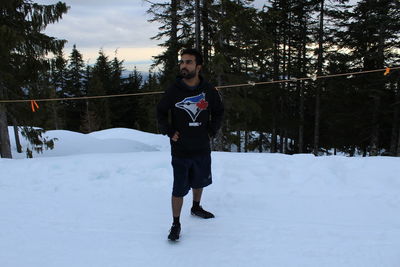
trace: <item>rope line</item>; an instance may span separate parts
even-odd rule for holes
[[[264,84],[271,84],[289,82],[293,82],[307,80],[313,80],[327,78],[343,76],[357,75],[367,73],[380,72],[385,71],[386,74],[388,70],[389,69],[389,71],[392,70],[400,69],[400,67],[391,67],[391,68],[380,69],[357,72],[353,72],[340,74],[335,74],[320,76],[315,76],[300,78],[295,78],[283,80],[270,81],[262,82],[250,82],[243,84],[239,84],[220,86],[215,87],[218,89],[220,89],[238,87],[247,86],[251,85],[252,86]]]
[[[112,95],[94,96],[77,97],[59,98],[53,98],[37,99],[31,100],[33,99],[17,100],[0,100],[0,103],[19,103],[35,101],[36,102],[59,101],[81,100],[86,99],[90,99],[109,98],[120,97],[133,96],[148,95],[161,94],[165,92],[163,91],[155,91],[153,92],[134,93],[126,94],[116,94]]]
[[[382,69],[369,70],[365,71],[345,73],[339,74],[335,74],[320,76],[313,75],[310,77],[298,78],[294,78],[282,80],[269,81],[263,82],[253,82],[249,81],[248,83],[219,86],[214,87],[218,90],[222,89],[239,87],[260,85],[267,84],[274,84],[279,83],[294,82],[308,80],[313,80],[329,78],[336,77],[344,76],[357,75],[368,73],[380,72],[385,71],[384,76],[388,75],[391,70],[395,70],[400,69],[400,66],[396,67],[389,67]],[[0,100],[0,103],[18,103],[29,102],[34,103],[31,101],[37,102],[60,101],[82,100],[86,99],[90,99],[111,98],[118,97],[137,96],[148,95],[163,94],[165,91],[152,91],[154,92],[133,93],[96,96],[71,97],[61,98],[55,98],[33,99],[7,100]]]

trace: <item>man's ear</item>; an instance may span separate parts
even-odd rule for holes
[[[198,70],[199,73],[201,71],[202,65],[196,65],[196,69]]]

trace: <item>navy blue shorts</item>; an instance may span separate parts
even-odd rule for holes
[[[199,189],[207,186],[212,183],[211,166],[211,154],[206,154],[208,155],[204,155],[188,158],[179,158],[172,155],[172,164],[174,176],[173,190],[172,195],[176,197],[183,197],[189,192],[190,188]]]

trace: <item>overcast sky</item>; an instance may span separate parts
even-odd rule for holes
[[[144,1],[140,0],[63,0],[70,8],[67,14],[57,23],[49,25],[46,30],[46,34],[61,39],[69,40],[64,49],[65,56],[69,56],[73,45],[76,44],[77,48],[83,55],[86,62],[93,64],[98,56],[99,49],[102,49],[109,58],[113,58],[117,49],[118,52],[117,57],[125,62],[124,65],[126,69],[133,69],[133,66],[137,66],[139,70],[147,71],[151,63],[152,56],[159,54],[162,50],[157,46],[158,41],[149,39],[158,32],[158,25],[155,23],[148,23],[150,17],[146,12],[150,5]],[[35,0],[35,2],[42,4],[55,4],[58,0]]]
[[[60,0],[70,6],[68,13],[64,15],[62,20],[55,24],[49,25],[45,32],[49,35],[61,39],[69,40],[64,49],[65,56],[69,56],[73,45],[76,44],[77,48],[83,55],[86,62],[93,64],[98,56],[99,49],[102,49],[109,58],[113,58],[117,49],[117,56],[120,60],[124,60],[124,65],[126,69],[131,70],[135,66],[141,71],[147,71],[152,63],[152,57],[161,53],[162,49],[157,46],[160,42],[159,40],[151,40],[150,38],[158,33],[159,24],[147,22],[151,17],[146,12],[151,5],[143,0]],[[57,0],[34,0],[34,2],[41,4],[54,4],[58,2]],[[265,0],[255,0],[255,6],[260,7],[268,1]],[[163,2],[159,0],[149,0],[156,2]]]
[[[46,30],[46,34],[61,39],[69,40],[64,49],[65,56],[69,56],[73,45],[76,44],[77,48],[83,55],[86,62],[93,64],[98,56],[99,49],[102,49],[109,58],[113,58],[117,49],[117,56],[120,60],[124,60],[124,67],[129,70],[135,66],[142,71],[147,71],[152,63],[152,57],[161,53],[162,49],[158,45],[161,41],[149,39],[158,33],[158,24],[147,22],[151,17],[146,12],[151,5],[143,0],[60,0],[70,6],[68,13],[64,15],[62,20],[55,24],[49,25]],[[58,2],[57,0],[33,0],[40,4],[54,4]],[[261,3],[267,2],[262,0],[255,1]]]

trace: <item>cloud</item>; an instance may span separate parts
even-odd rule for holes
[[[68,40],[64,53],[68,56],[74,44],[76,44],[78,49],[83,55],[85,59],[93,62],[98,55],[98,50],[103,49],[108,56],[114,57],[114,51],[118,48],[118,58],[131,62],[141,62],[143,68],[147,70],[151,63],[152,57],[158,55],[162,50],[157,46],[161,41],[151,39],[158,31],[159,24],[147,22],[150,17],[146,12],[150,6],[141,0],[83,0],[71,0],[65,2],[70,8],[67,14],[64,14],[63,19],[54,24],[48,25],[45,33],[56,38]],[[54,4],[58,1],[46,0],[34,1],[41,4]],[[147,67],[143,62],[149,62]]]

